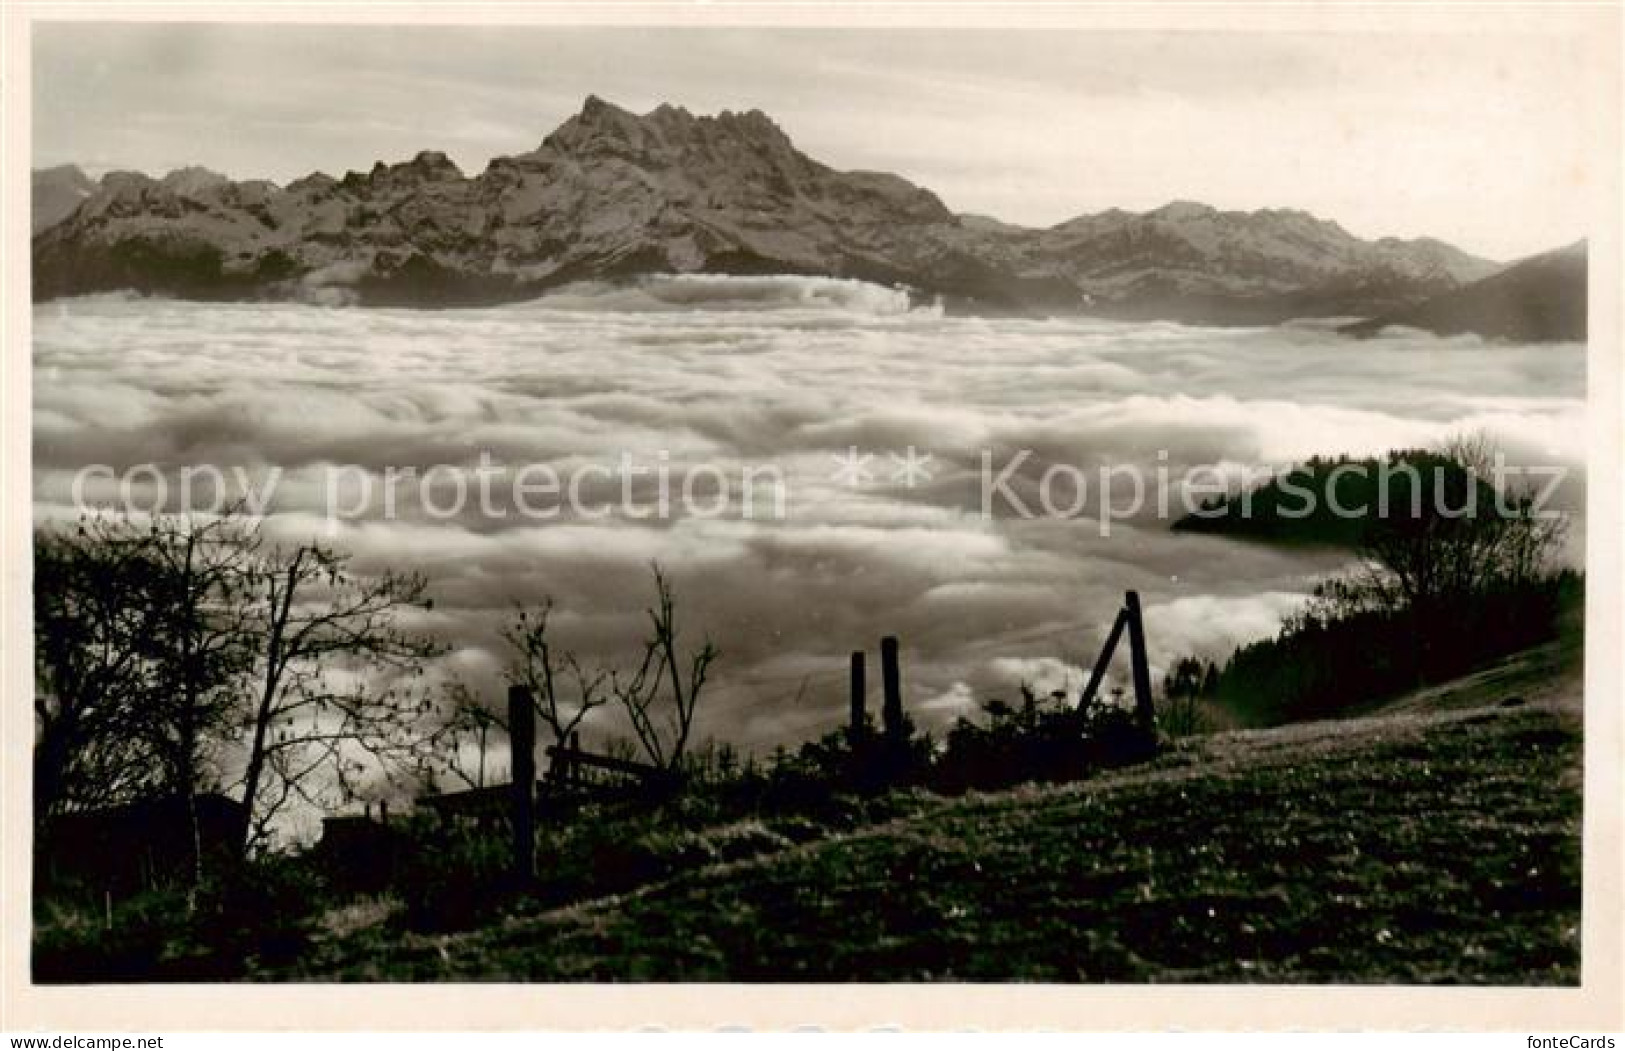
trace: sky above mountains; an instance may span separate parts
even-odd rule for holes
[[[807,154],[838,168],[892,171],[933,190],[954,210],[1039,226],[1115,206],[1140,211],[1182,198],[1230,208],[1292,207],[1335,219],[1360,237],[1433,235],[1490,258],[1509,259],[1585,237],[1588,104],[1580,51],[1565,37],[1064,32],[607,29],[59,23],[34,27],[34,167],[76,162],[94,175],[116,167],[160,172],[197,163],[233,176],[289,180],[319,169],[335,174],[440,148],[472,175],[494,156],[530,151],[592,93],[641,113],[669,101],[698,113],[759,108],[769,113]]]

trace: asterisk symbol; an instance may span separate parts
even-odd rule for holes
[[[861,453],[856,446],[851,446],[845,454],[832,455],[831,458],[837,466],[831,476],[833,480],[851,487],[856,487],[874,480],[868,465],[874,458],[872,454]]]
[[[891,481],[900,482],[909,488],[932,480],[932,471],[926,466],[932,462],[931,453],[919,453],[914,446],[909,445],[904,455],[888,453],[893,465]]]

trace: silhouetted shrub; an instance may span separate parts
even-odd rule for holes
[[[321,877],[303,858],[272,856],[221,869],[193,890],[177,883],[119,900],[53,896],[41,901],[36,911],[34,961],[36,981],[209,981],[242,977],[257,963],[277,964],[294,959],[306,946],[311,922],[329,900]]]
[[[404,855],[398,867],[395,887],[405,907],[404,918],[411,929],[428,932],[458,930],[476,926],[501,912],[512,903],[519,888],[515,881],[511,843],[505,836],[450,830],[444,833],[428,834]]]
[[[1023,705],[1017,709],[995,698],[982,707],[989,721],[983,726],[962,718],[947,737],[946,748],[931,767],[931,787],[946,792],[995,789],[1028,782],[1062,782],[1080,779],[1097,770],[1144,761],[1157,754],[1156,734],[1141,726],[1131,711],[1116,705],[1098,704],[1087,710],[1075,708],[1067,695],[1057,693],[1041,704],[1031,690],[1023,688]]]
[[[307,942],[311,919],[327,900],[326,888],[319,872],[302,857],[271,855],[227,868],[202,888],[187,933],[207,960],[199,968],[223,975],[239,974],[258,961],[274,963],[295,959]]]
[[[1286,623],[1276,637],[1237,648],[1220,673],[1217,701],[1250,723],[1267,725],[1293,720],[1334,716],[1358,704],[1375,702],[1430,682],[1449,680],[1497,658],[1558,637],[1563,612],[1583,604],[1584,578],[1568,570],[1545,579],[1487,591],[1457,605],[1448,621],[1420,620],[1406,611],[1372,610],[1342,611],[1314,606]]]
[[[187,902],[184,892],[166,889],[146,892],[113,904],[112,911],[83,902],[40,901],[36,907],[32,961],[32,978],[38,983],[151,981],[160,976],[166,949],[187,923]]]

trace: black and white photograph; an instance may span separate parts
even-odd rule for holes
[[[6,163],[30,242],[8,321],[7,382],[21,386],[6,572],[19,597],[6,630],[8,714],[8,851],[26,882],[7,891],[32,989],[350,983],[850,983],[1581,989],[1618,972],[1618,838],[1593,857],[1592,832],[1618,835],[1620,765],[1617,620],[1619,513],[1618,385],[1617,286],[1598,304],[1593,270],[1617,277],[1618,97],[1618,7],[1573,8],[1543,23],[1363,21],[1336,29],[997,23],[728,24],[727,17],[424,23],[330,4],[318,20],[50,12],[10,26],[27,58],[26,135]]]

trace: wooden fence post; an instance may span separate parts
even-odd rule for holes
[[[905,734],[899,663],[899,642],[895,636],[886,636],[881,641],[881,651],[883,698],[882,718],[885,735],[890,745],[899,746],[904,743]]]
[[[848,736],[850,744],[855,746],[862,738],[866,729],[866,657],[863,651],[853,651],[850,660],[850,707]]]
[[[1128,620],[1127,609],[1120,609],[1104,645],[1100,652],[1080,701],[1079,710],[1087,712],[1091,706],[1108,669],[1115,650],[1118,645]]]
[[[1143,730],[1150,731],[1155,728],[1155,711],[1150,680],[1144,628],[1138,593],[1134,591],[1127,591],[1125,609],[1128,616],[1132,673],[1135,698],[1135,716]]]
[[[508,694],[508,721],[511,749],[512,785],[511,811],[515,876],[526,883],[535,877],[534,839],[535,831],[535,714],[532,693],[524,686],[510,686]]]

